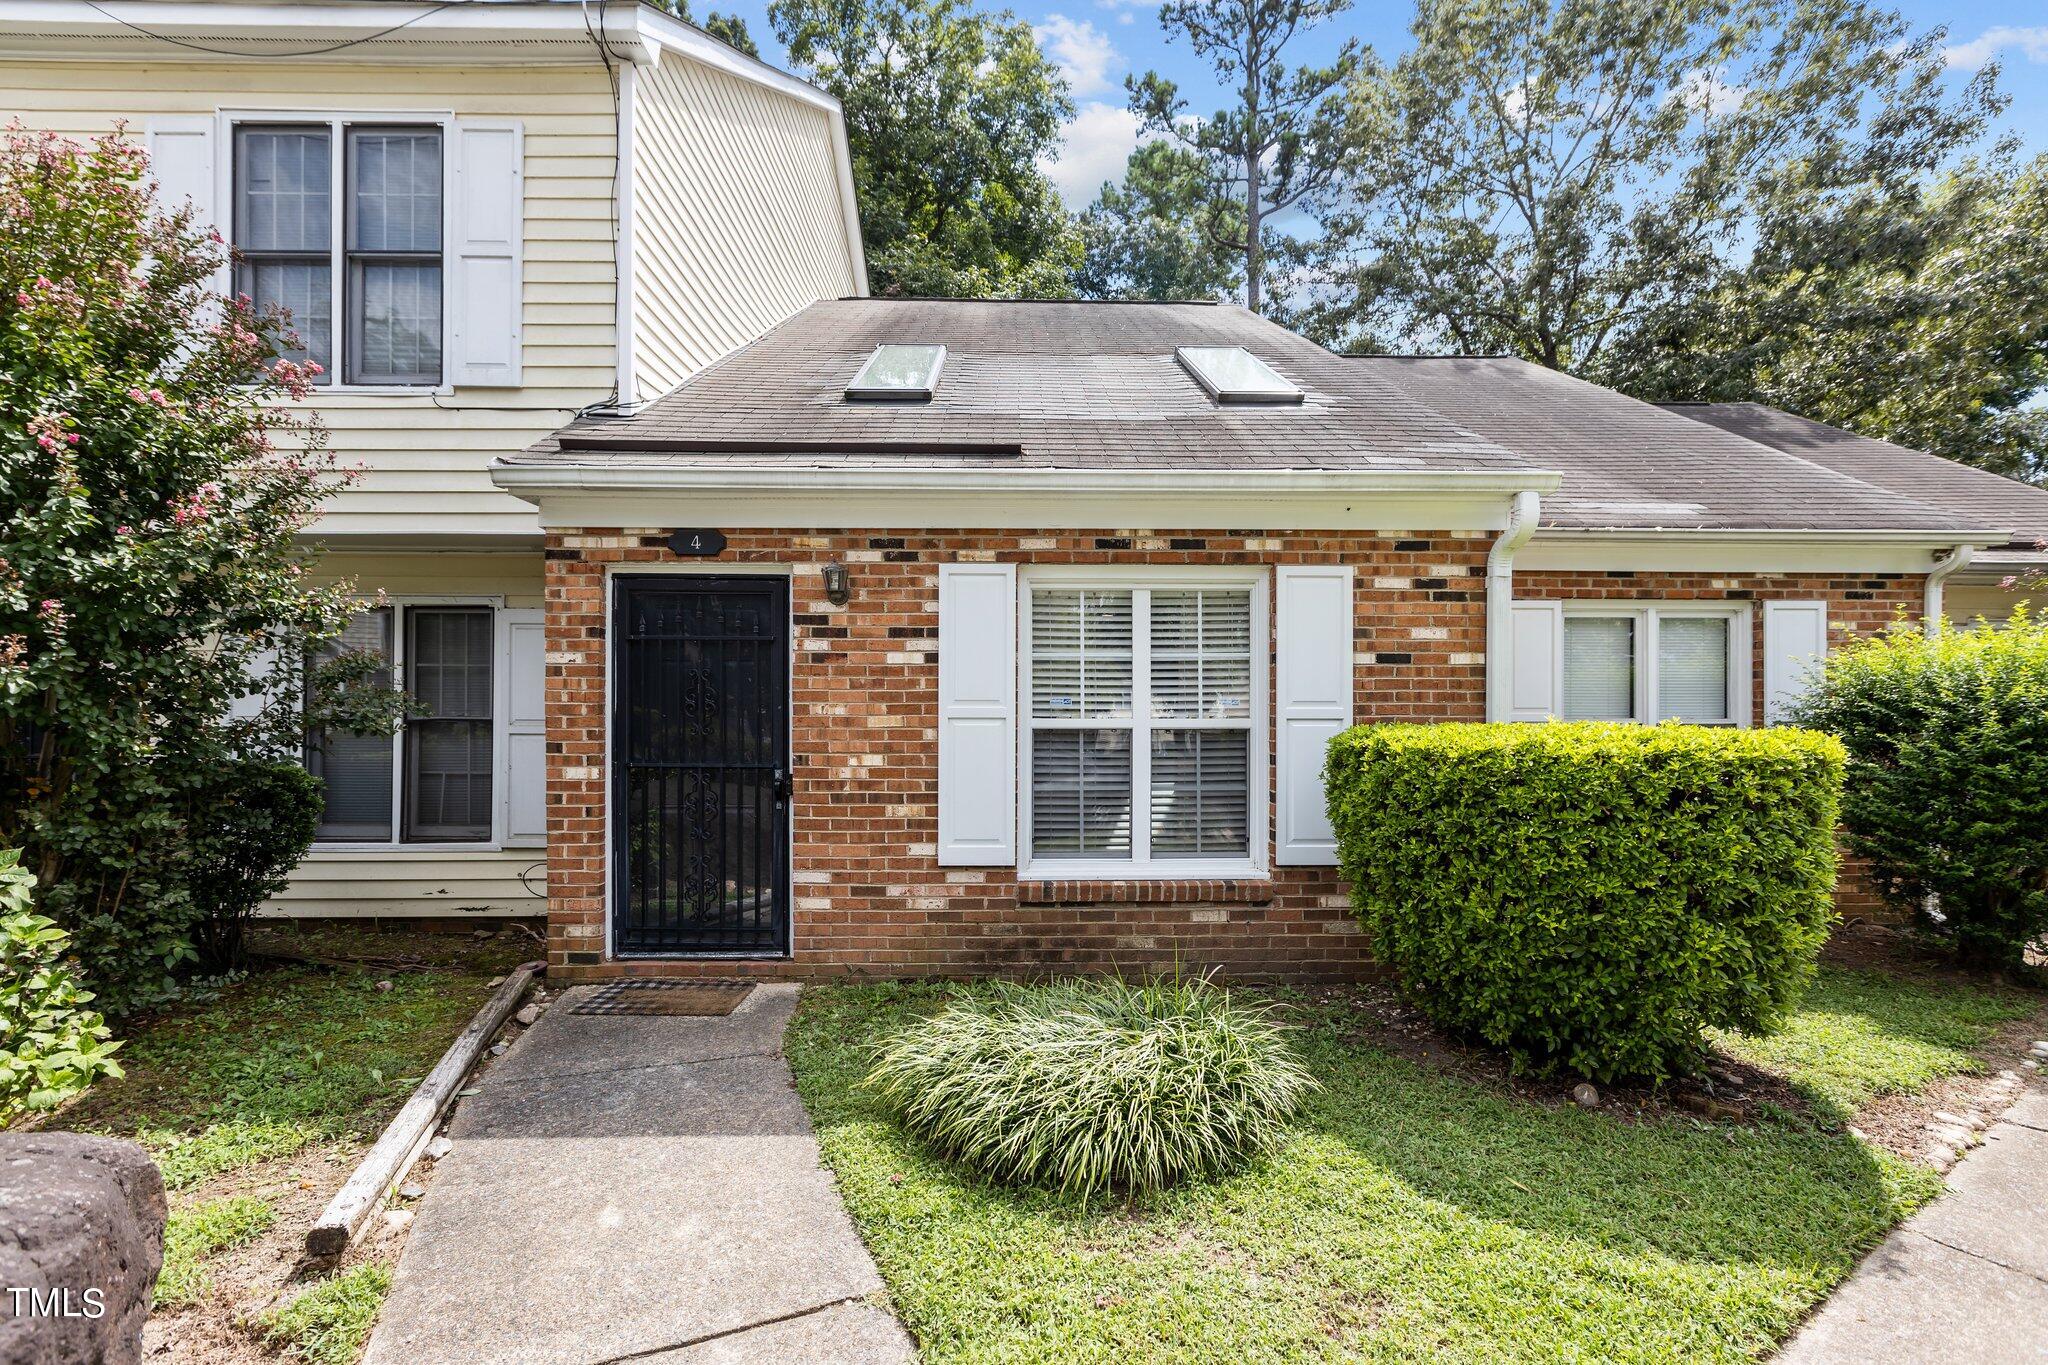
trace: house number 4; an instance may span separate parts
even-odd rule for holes
[[[681,529],[673,532],[668,541],[669,548],[678,556],[716,556],[726,548],[726,537],[720,531],[709,529]]]

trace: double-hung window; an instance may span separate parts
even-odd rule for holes
[[[1032,876],[1232,876],[1258,871],[1265,855],[1265,588],[1259,577],[1202,574],[1184,577],[1074,578],[1056,574],[1027,577],[1024,640],[1026,861]]]
[[[1587,603],[1566,605],[1562,625],[1562,706],[1566,720],[1657,721],[1672,719],[1705,725],[1743,725],[1749,720],[1750,613],[1745,605],[1701,604],[1664,605]]]
[[[319,731],[308,738],[307,763],[324,785],[326,802],[317,838],[335,843],[485,843],[493,837],[494,713],[494,624],[491,606],[423,603],[376,607],[359,613],[328,651],[361,651],[384,661],[379,683],[402,682],[413,710],[394,736]]]
[[[333,120],[236,123],[233,135],[233,240],[237,251],[236,290],[249,296],[259,312],[284,308],[301,343],[291,358],[316,362],[324,369],[317,383],[339,383],[367,387],[434,387],[443,377],[443,304],[444,134],[440,125]]]

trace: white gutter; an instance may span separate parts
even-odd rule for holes
[[[1508,523],[1489,550],[1486,568],[1486,714],[1488,721],[1504,721],[1510,709],[1510,690],[1512,675],[1512,639],[1513,561],[1516,551],[1526,544],[1536,530],[1540,514],[1540,497],[1535,491],[1523,490],[1514,495]]]
[[[615,206],[615,329],[617,405],[624,411],[632,412],[639,402],[637,371],[637,313],[635,293],[636,245],[637,95],[637,69],[626,63],[618,71],[617,176]]]
[[[1422,493],[1515,494],[1555,490],[1562,476],[1552,471],[1447,471],[1417,472],[1250,469],[1203,471],[1196,477],[1186,470],[1082,470],[1047,468],[1001,469],[922,466],[913,469],[803,468],[735,464],[714,466],[518,464],[495,461],[488,471],[497,487],[564,492],[709,491],[730,494],[860,491],[961,493],[1028,492],[1042,495],[1159,491],[1194,497],[1224,497],[1248,492],[1330,496]]]
[[[1946,554],[1937,557],[1933,567],[1928,573],[1925,584],[1924,621],[1929,630],[1938,630],[1943,622],[1943,587],[1946,580],[1971,562],[1975,548],[1969,544],[1958,544]]]

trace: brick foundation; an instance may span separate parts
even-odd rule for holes
[[[1012,870],[940,867],[936,859],[937,567],[944,562],[1201,565],[1350,563],[1355,569],[1354,714],[1359,721],[1484,719],[1486,533],[1213,533],[1109,528],[1087,532],[735,531],[717,565],[778,565],[792,569],[793,956],[777,960],[609,961],[605,935],[606,571],[675,563],[662,530],[596,529],[550,534],[546,551],[550,975],[574,981],[625,975],[879,977],[1218,967],[1237,976],[1325,980],[1370,974],[1374,965],[1332,868],[1280,868],[1261,882],[1019,882]],[[1517,597],[1828,598],[1834,630],[1865,632],[1918,605],[1918,577],[1547,574],[1517,575]],[[852,598],[843,608],[825,601],[819,570],[832,561],[851,566]]]

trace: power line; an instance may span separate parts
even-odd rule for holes
[[[145,37],[174,46],[215,55],[244,57],[253,56],[288,58],[316,56],[343,50],[381,39],[448,9],[475,3],[475,0],[445,0],[431,9],[378,32],[317,47],[285,52],[260,52],[245,48],[217,47],[152,31],[113,12],[96,0],[85,0],[89,6],[107,18]]]

